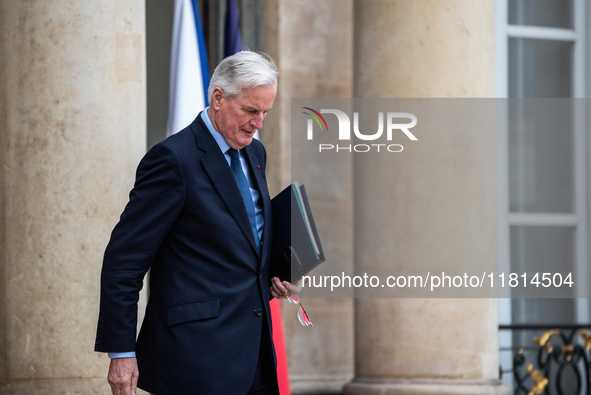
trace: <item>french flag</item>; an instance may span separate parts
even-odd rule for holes
[[[207,107],[207,91],[209,83],[209,69],[202,26],[197,5],[197,0],[175,0],[171,59],[170,82],[169,111],[167,127],[167,136],[177,133],[192,122],[200,111]]]

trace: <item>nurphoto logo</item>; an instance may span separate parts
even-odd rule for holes
[[[301,107],[307,111],[301,112],[310,117],[307,121],[307,140],[314,140],[314,125],[317,124],[321,133],[329,133],[328,124],[322,114],[332,114],[336,116],[338,123],[338,138],[339,142],[351,141],[352,137],[352,131],[355,138],[364,141],[371,141],[374,143],[368,144],[329,144],[323,143],[319,144],[319,152],[330,151],[338,152],[342,151],[347,152],[368,152],[372,151],[383,152],[402,152],[404,148],[401,144],[392,143],[394,135],[400,132],[412,141],[418,141],[417,137],[409,130],[417,125],[417,118],[414,114],[403,112],[387,112],[384,117],[384,112],[377,112],[378,122],[378,131],[370,133],[365,130],[361,132],[359,122],[359,112],[353,112],[353,126],[351,129],[351,124],[350,117],[343,111],[336,109],[321,109],[317,111],[309,107]],[[380,143],[379,141],[384,141],[384,119],[386,119],[386,128],[385,142]]]

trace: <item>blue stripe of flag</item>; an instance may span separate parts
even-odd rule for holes
[[[204,96],[204,100],[206,107],[208,104],[208,97],[207,93],[210,79],[208,61],[204,37],[199,11],[197,3],[197,0],[192,0],[193,9],[194,13],[196,30],[197,30],[198,46],[199,56],[201,63],[202,76],[203,82]]]
[[[235,0],[228,0],[227,4],[225,28],[224,56],[227,57],[243,50],[239,24],[239,15],[237,6]]]

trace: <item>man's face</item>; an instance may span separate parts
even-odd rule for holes
[[[268,85],[252,88],[245,88],[236,96],[229,100],[225,98],[222,90],[217,87],[214,89],[211,107],[214,111],[210,116],[213,125],[224,137],[227,143],[233,148],[237,150],[241,149],[250,144],[256,131],[262,128],[264,119],[267,113],[271,108],[276,96],[277,89],[276,85]]]

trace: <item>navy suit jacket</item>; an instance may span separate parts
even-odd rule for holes
[[[268,333],[272,333],[269,305],[270,296],[269,261],[272,229],[271,204],[265,177],[266,153],[262,144],[256,140],[243,149],[256,187],[260,193],[263,205],[264,221],[262,252],[259,256],[246,210],[239,189],[224,155],[199,115],[193,124],[150,149],[138,166],[135,184],[126,207],[113,231],[105,253],[101,278],[101,302],[95,350],[106,352],[136,351],[139,369],[139,387],[156,394],[246,394],[252,384],[261,340],[262,324],[268,325]],[[143,324],[136,343],[137,301],[143,278],[150,268],[149,299]]]

